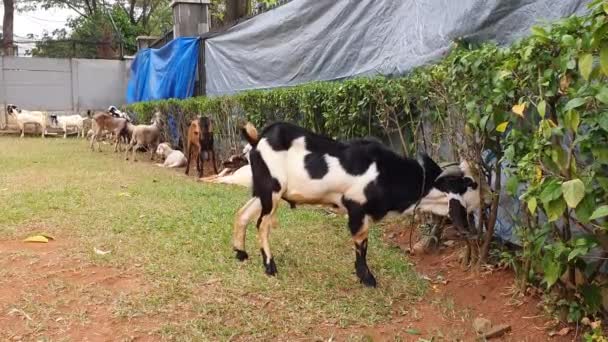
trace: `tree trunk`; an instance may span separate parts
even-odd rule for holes
[[[5,55],[14,55],[13,48],[14,43],[13,40],[13,26],[14,0],[4,0],[4,6],[3,29],[3,34],[2,47]]]

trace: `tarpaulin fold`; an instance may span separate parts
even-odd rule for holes
[[[181,37],[173,40],[159,49],[148,48],[139,51],[131,65],[131,72],[127,89],[127,103],[162,99],[175,98],[183,99],[193,95],[196,76],[196,71],[199,53],[200,39],[196,37]]]
[[[588,0],[338,0],[295,0],[232,27],[226,32],[205,40],[206,91],[208,95],[231,94],[242,90],[290,86],[310,81],[343,79],[348,77],[372,75],[400,75],[415,67],[438,59],[447,52],[455,39],[462,38],[475,42],[492,40],[504,45],[527,34],[533,25],[584,12]]]

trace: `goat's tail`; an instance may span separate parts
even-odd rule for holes
[[[241,132],[243,136],[248,142],[251,146],[255,147],[257,145],[258,141],[258,132],[254,125],[252,123],[248,122],[241,128]]]

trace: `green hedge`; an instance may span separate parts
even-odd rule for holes
[[[490,208],[481,212],[482,246],[477,253],[467,253],[469,265],[482,265],[492,255],[489,251],[502,186],[499,175],[505,173],[510,177],[504,186],[510,195],[521,198],[524,214],[517,218],[517,232],[523,246],[521,251],[503,254],[501,259],[517,271],[521,286],[543,286],[549,294],[558,294],[553,307],[568,321],[579,322],[583,315],[597,315],[603,310],[600,299],[605,283],[598,274],[608,254],[608,98],[608,2],[595,0],[588,15],[568,18],[546,27],[533,27],[532,35],[507,48],[501,48],[491,44],[472,46],[464,42],[457,42],[452,52],[437,64],[421,67],[400,78],[353,79],[340,82],[321,82],[265,91],[248,91],[232,96],[134,104],[127,109],[147,119],[155,108],[170,112],[179,111],[189,118],[199,113],[212,116],[235,147],[239,139],[232,128],[243,116],[260,126],[277,119],[292,121],[320,133],[339,138],[375,135],[412,154],[422,144],[435,152],[443,142],[453,154],[453,159],[464,157],[478,164],[495,194]],[[499,161],[488,166],[482,158],[482,151],[490,150]],[[591,250],[599,250],[601,258],[591,258]],[[576,271],[583,275],[582,280],[575,276]]]

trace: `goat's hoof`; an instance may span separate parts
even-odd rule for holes
[[[247,252],[240,250],[235,250],[236,254],[236,258],[241,262],[246,260],[247,258],[248,260],[248,256]]]
[[[267,264],[265,264],[265,273],[270,276],[276,276],[277,272],[277,270],[276,265],[274,261],[274,258],[271,257],[270,262]]]
[[[363,285],[367,287],[376,288],[377,284],[375,277],[370,273],[372,272],[367,272],[366,276],[360,277],[360,281]]]

